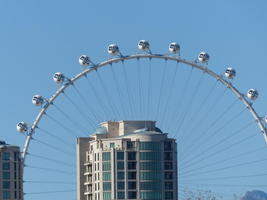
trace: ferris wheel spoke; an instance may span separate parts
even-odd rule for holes
[[[193,145],[189,146],[189,149],[193,151],[197,150],[200,146],[200,141],[202,142],[205,138],[206,140],[206,135],[208,134],[212,127],[213,127],[222,119],[224,115],[228,113],[231,108],[237,103],[239,99],[235,99],[219,116],[213,121],[212,122],[212,123],[208,125],[206,129],[203,131],[198,131],[201,133],[197,136],[199,137],[194,138],[195,143],[194,141]],[[183,155],[182,153],[181,156]]]
[[[124,116],[125,119],[127,115],[128,113],[129,115],[129,110],[126,114],[126,109],[124,104],[123,101],[123,96],[121,90],[120,85],[117,79],[116,73],[114,71],[113,66],[111,63],[110,67],[112,74],[112,76],[116,86],[116,90],[119,98],[120,104],[122,108],[122,112]]]
[[[232,137],[233,137],[237,134],[243,131],[250,126],[255,123],[255,120],[252,121],[240,129],[229,136],[210,146],[206,149],[197,155],[198,156],[190,157],[194,154],[191,153],[197,152],[198,148],[198,146],[195,147],[197,148],[191,149],[190,155],[186,155],[187,159],[183,160],[182,156],[181,159],[181,160],[185,161],[194,159],[194,158],[204,154],[213,148],[217,147],[218,146],[224,142],[228,140]],[[203,137],[202,146],[203,146],[207,143],[207,139],[210,142],[216,136],[223,131],[225,127],[229,126],[231,124],[237,119],[242,116],[240,115],[243,113],[248,109],[246,108],[239,112],[227,121],[224,124],[214,131],[210,132],[204,139]]]
[[[94,119],[95,120],[91,119],[92,121],[92,123],[96,121],[99,121],[100,119],[100,118],[91,106],[91,105],[88,101],[87,99],[89,98],[85,98],[76,86],[74,84],[72,85],[77,94],[81,99],[85,106],[87,106],[87,108],[91,115],[92,115]]]
[[[106,117],[106,119],[109,119],[109,116],[113,115],[109,113],[110,111],[109,107],[106,105],[107,104],[103,102],[99,95],[94,87],[94,86],[89,79],[87,75],[83,76],[86,78],[87,83],[94,95],[93,95],[101,105],[100,107],[103,113]]]
[[[228,161],[234,160],[235,159],[257,153],[263,150],[264,149],[266,149],[266,146],[259,148],[248,151],[232,156],[225,159],[219,160],[215,162],[211,162],[207,164],[203,165],[202,165],[199,167],[191,169],[185,172],[191,172],[189,173],[193,172],[203,169],[209,168],[213,166],[220,165]],[[186,168],[182,168],[180,171],[183,173]]]
[[[184,109],[184,113],[182,114],[181,119],[177,125],[177,129],[176,129],[175,133],[179,134],[180,132],[180,130],[183,125],[184,121],[188,115],[191,111],[192,105],[194,102],[195,98],[198,93],[200,87],[202,83],[204,75],[204,74],[203,72],[200,78],[195,87],[195,91],[194,89],[193,94],[192,96],[188,102],[187,106],[184,107],[187,109]],[[180,135],[180,138],[177,138],[178,141],[181,141],[184,134],[182,132]]]
[[[66,155],[71,156],[69,157],[73,156],[74,153],[63,150],[62,149],[57,147],[45,142],[35,138],[32,138],[32,140],[36,142],[45,146],[49,147],[49,148],[54,150],[65,154]]]
[[[58,136],[55,134],[53,134],[45,129],[38,126],[37,129],[49,136],[54,139],[60,142],[65,145],[70,146],[74,145],[72,144],[68,141],[64,139],[63,138]]]
[[[75,175],[75,172],[68,171],[56,169],[51,168],[47,168],[36,166],[29,165],[25,165],[25,167],[34,169],[44,171],[55,173],[65,174],[70,175]]]
[[[86,124],[89,124],[93,129],[94,127],[93,119],[88,116],[88,115],[83,112],[83,109],[82,109],[68,96],[65,92],[63,93],[66,98],[72,105],[81,116]]]
[[[176,124],[180,117],[180,113],[181,115],[179,108],[182,108],[184,103],[185,96],[187,95],[188,91],[189,90],[187,90],[192,77],[193,72],[194,68],[192,67],[189,73],[189,75],[184,83],[183,88],[181,91],[183,91],[183,93],[180,98],[180,102],[179,103],[180,107],[176,109],[173,109],[172,116],[171,114],[171,119],[173,119],[173,121],[171,122],[177,122],[175,123],[174,123],[169,122],[169,125],[166,127],[171,127],[175,125],[176,125]],[[173,136],[176,133],[172,133]],[[179,100],[178,98],[177,103]],[[169,130],[168,132],[170,132]]]
[[[133,100],[131,93],[132,95],[131,91],[131,88],[130,87],[127,73],[125,68],[126,68],[124,61],[120,62],[122,63],[122,67],[124,80],[124,84],[126,88],[125,88],[128,99],[128,100],[131,116],[134,117],[133,105],[132,98]]]
[[[55,163],[66,166],[67,167],[75,168],[75,165],[73,165],[69,163],[63,161],[52,159],[51,158],[40,155],[37,155],[32,153],[28,153],[28,155],[36,158],[42,159],[53,162],[54,163]]]
[[[111,110],[113,114],[113,118],[114,117],[118,116],[116,117],[119,118],[120,114],[116,106],[113,102],[113,100],[111,96],[110,95],[109,91],[106,86],[101,76],[100,77],[100,73],[97,71],[96,70],[96,74],[100,84],[103,90],[107,100],[110,106]]]
[[[76,137],[79,135],[74,133],[77,131],[74,131],[68,127],[66,126],[58,120],[50,115],[49,116],[46,112],[45,116],[55,123],[60,127],[66,131],[68,133],[74,137]],[[85,134],[84,132],[83,134]]]
[[[207,156],[199,158],[199,160],[194,160],[194,162],[190,162],[190,161],[186,163],[184,163],[184,167],[182,168],[186,168],[185,167],[190,165],[192,166],[197,163],[200,163],[214,156],[218,155],[218,154],[228,150],[231,148],[236,147],[238,145],[239,145],[244,142],[255,137],[256,136],[258,135],[254,133],[255,134],[252,134],[248,136],[243,139],[231,144],[226,147],[224,147],[224,148],[212,153]]]
[[[170,103],[171,98],[172,100],[174,88],[173,86],[175,85],[175,82],[177,75],[179,64],[179,62],[176,62],[175,69],[172,77],[170,82],[170,86],[167,88],[169,88],[167,97],[164,109],[163,108],[162,120],[162,124],[165,124],[165,118],[168,108],[168,107]]]
[[[148,85],[147,90],[147,107],[146,105],[147,109],[146,118],[149,119],[150,119],[149,113],[151,112],[150,109],[151,111],[150,107],[151,105],[150,101],[151,91],[152,90],[151,85],[151,70],[152,66],[151,59],[149,59],[148,73],[148,77],[147,84]]]
[[[161,78],[160,87],[158,99],[157,108],[155,119],[158,121],[158,117],[160,110],[161,102],[163,87],[164,82],[166,74],[167,66],[167,60],[165,60],[163,69],[162,70],[162,74]]]
[[[76,121],[65,112],[59,107],[55,104],[52,105],[64,116],[64,117],[78,129],[82,132],[86,133],[87,131],[87,129],[81,124]]]
[[[142,119],[142,115],[143,105],[142,107],[143,103],[142,104],[143,100],[142,84],[142,73],[139,71],[141,71],[140,67],[141,69],[140,58],[138,58],[137,61],[137,74],[138,86],[139,102],[139,107],[140,119]]]
[[[243,132],[252,125],[256,123],[255,122],[254,120],[252,121],[241,128],[239,130],[235,131],[228,136],[228,135],[220,140],[214,144],[212,144],[207,148],[196,155],[194,153],[193,157],[188,156],[190,155],[187,156],[191,158],[189,159],[189,158],[185,160],[183,160],[181,157],[181,161],[184,161],[185,165],[189,160],[191,161],[192,161],[196,159],[200,156],[206,155],[206,153],[211,152],[209,151],[213,150],[219,146],[223,144],[227,141],[228,141],[233,138],[233,137],[238,135]],[[217,134],[218,132],[217,133],[215,132],[214,134]],[[195,151],[190,152],[192,153]]]

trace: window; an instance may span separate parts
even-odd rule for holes
[[[161,149],[161,143],[159,142],[140,142],[140,147],[139,145],[140,150],[145,150],[160,151]]]
[[[136,172],[128,172],[128,178],[129,180],[136,179]]]
[[[136,189],[136,182],[128,182],[128,189]]]
[[[128,141],[127,142],[127,149],[130,149],[134,147],[134,142]]]
[[[111,157],[111,153],[109,152],[103,152],[102,155],[102,160],[105,161],[110,161]]]
[[[165,192],[165,199],[173,199],[173,192]]]
[[[103,192],[103,200],[111,200],[111,192]],[[98,195],[98,199],[101,199],[99,197]]]
[[[140,195],[141,199],[144,200],[159,200],[163,199],[161,197],[161,192],[157,191],[158,192],[154,191],[152,192],[141,192]]]
[[[161,158],[161,152],[140,152],[140,160],[160,160]]]
[[[124,162],[117,162],[117,169],[119,170],[123,170],[124,168]]]
[[[120,190],[120,189],[123,190],[125,189],[125,183],[123,182],[117,182],[117,189]]]
[[[159,180],[161,179],[161,175],[160,173],[150,172],[140,172],[140,179],[143,180]]]
[[[8,181],[3,181],[3,189],[10,189],[10,182]]]
[[[168,190],[172,190],[173,188],[173,183],[171,182],[165,182],[165,189]]]
[[[167,170],[172,170],[173,168],[172,162],[165,162],[164,165],[164,169]]]
[[[136,162],[128,162],[128,168],[129,170],[134,169],[136,169]]]
[[[3,179],[10,179],[10,172],[3,172]]]
[[[10,160],[10,153],[8,152],[3,152],[3,156],[2,159],[5,160]]]
[[[118,196],[117,194],[118,198],[119,199],[125,199],[125,192],[118,192]]]
[[[111,179],[111,173],[109,172],[103,172],[103,180],[106,181],[110,181]]]
[[[167,179],[173,179],[173,173],[171,172],[165,172],[164,176],[166,180]]]
[[[128,152],[128,160],[136,160],[136,152]]]
[[[103,166],[101,167],[103,167],[103,171],[110,171],[111,169],[111,163],[109,162],[103,162]]]
[[[158,170],[161,170],[161,162],[140,162],[140,169],[143,170],[156,170],[154,171]]]
[[[115,143],[110,143],[110,148],[115,148]]]
[[[103,182],[103,190],[106,191],[111,191],[111,182]]]
[[[117,179],[119,180],[124,179],[124,172],[117,172]]]
[[[124,160],[124,152],[117,152],[117,160]]]
[[[129,191],[128,194],[128,199],[136,199],[137,194],[136,196],[137,193],[134,191]]]
[[[140,185],[140,190],[160,190],[161,188],[161,182],[141,182]]]
[[[164,160],[172,160],[172,152],[165,152],[164,155]]]
[[[167,151],[172,151],[172,142],[170,141],[165,141],[164,144],[164,150]]]
[[[10,163],[3,163],[2,169],[5,170],[10,170]]]
[[[11,196],[9,191],[3,191],[3,199],[10,199]]]
[[[17,161],[18,157],[17,155],[19,154],[16,152],[14,152],[14,161]]]

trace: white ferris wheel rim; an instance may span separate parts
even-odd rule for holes
[[[169,54],[159,54],[145,53],[143,54],[131,54],[133,55],[115,57],[93,65],[93,67],[87,68],[72,78],[70,79],[68,83],[64,84],[47,100],[46,105],[42,107],[34,121],[27,135],[26,139],[22,153],[22,158],[23,166],[25,166],[25,162],[31,140],[40,121],[45,114],[47,109],[50,107],[57,98],[60,95],[71,85],[84,76],[91,72],[103,67],[108,66],[114,63],[123,62],[127,60],[146,58],[152,59],[153,58],[168,60],[174,61],[185,64],[186,66],[190,66],[198,69],[219,81],[231,91],[248,109],[254,118],[260,130],[263,135],[267,144],[267,130],[264,125],[262,119],[255,110],[251,102],[246,98],[244,94],[240,92],[237,88],[232,85],[232,83],[223,78],[223,76],[216,73],[211,70],[206,66],[199,65],[198,63],[190,61],[183,59],[179,56],[173,56]]]

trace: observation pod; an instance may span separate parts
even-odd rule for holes
[[[236,72],[235,69],[229,67],[229,68],[226,69],[225,73],[225,77],[231,79],[232,79],[236,76]]]
[[[16,130],[21,133],[24,133],[28,131],[28,125],[24,122],[23,121],[19,122],[16,126]]]
[[[210,57],[208,53],[204,52],[201,52],[198,56],[198,58],[199,62],[203,63],[207,63],[208,62]]]
[[[64,82],[65,78],[64,74],[60,72],[58,72],[54,74],[53,77],[53,81],[56,83],[60,83]]]
[[[82,66],[86,66],[90,65],[90,60],[89,56],[85,55],[81,55],[79,58],[79,64]]]
[[[252,100],[256,100],[258,98],[259,94],[257,90],[255,89],[250,89],[249,91],[248,89],[247,96],[248,98]]]
[[[34,95],[32,99],[32,103],[37,106],[41,106],[43,104],[44,100],[42,96],[38,95]]]
[[[108,49],[108,54],[113,55],[118,55],[119,53],[119,49],[118,45],[114,44],[110,44],[112,45],[109,45],[107,51]]]
[[[180,52],[180,45],[178,43],[172,42],[174,43],[170,43],[169,48],[169,52],[174,53],[172,54],[176,54]]]
[[[138,49],[145,51],[149,50],[150,45],[148,41],[146,40],[140,40],[138,43]]]
[[[267,124],[267,114],[264,118],[265,123]]]

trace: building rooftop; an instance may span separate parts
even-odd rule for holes
[[[133,134],[159,134],[163,132],[160,129],[156,127],[156,121],[144,120],[124,120],[120,121],[109,121],[103,122],[101,123],[99,128],[97,128],[93,135],[103,134],[104,139],[105,138],[112,138],[121,137]]]

